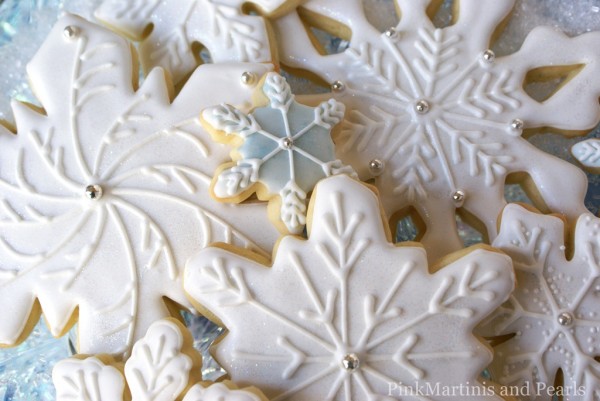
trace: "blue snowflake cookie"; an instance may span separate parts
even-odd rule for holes
[[[211,194],[215,199],[226,202],[239,203],[256,193],[259,199],[273,202],[269,207],[276,210],[275,224],[282,232],[300,234],[306,223],[306,198],[318,181],[326,177],[339,174],[355,175],[354,170],[344,165],[336,158],[334,144],[331,138],[331,130],[342,121],[345,109],[343,104],[333,99],[323,102],[316,107],[310,107],[297,102],[287,81],[276,72],[266,74],[260,85],[262,101],[251,113],[247,114],[232,106],[225,104],[204,110],[201,117],[203,125],[220,141],[231,144],[236,147],[233,157],[234,161],[221,166],[216,172],[211,185]]]

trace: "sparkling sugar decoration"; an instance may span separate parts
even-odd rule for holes
[[[133,61],[129,43],[114,33],[73,15],[67,15],[60,19],[27,68],[45,111],[14,102],[17,135],[3,128],[0,138],[0,302],[9,310],[0,321],[0,343],[13,346],[28,334],[28,320],[39,318],[40,308],[54,336],[63,335],[78,320],[78,352],[127,355],[133,343],[153,321],[171,315],[165,299],[190,308],[181,288],[180,275],[184,262],[201,247],[216,241],[235,243],[269,254],[278,234],[268,223],[266,206],[257,204],[233,207],[212,202],[208,193],[209,177],[217,166],[228,159],[228,150],[210,139],[210,135],[201,129],[198,119],[201,110],[213,102],[217,93],[224,100],[249,101],[254,90],[239,82],[240,73],[249,70],[263,75],[270,67],[259,64],[206,66],[196,72],[172,101],[166,76],[157,68],[138,89],[131,80]],[[65,41],[63,32],[77,26],[77,39]]]
[[[515,264],[517,288],[506,304],[495,312],[483,326],[480,334],[487,336],[515,335],[495,348],[495,357],[490,369],[494,380],[509,386],[520,386],[527,385],[531,388],[549,387],[555,384],[558,369],[562,372],[559,387],[575,389],[583,386],[587,389],[585,394],[571,394],[568,399],[572,401],[581,401],[595,399],[600,395],[600,363],[595,359],[600,352],[600,219],[588,213],[579,217],[574,233],[574,252],[571,259],[567,259],[564,222],[560,218],[531,212],[515,204],[507,206],[502,216],[499,236],[492,244],[513,258]]]
[[[411,246],[397,247],[391,242],[383,221],[377,196],[366,186],[346,176],[335,176],[320,181],[311,200],[312,220],[308,222],[308,241],[289,235],[281,239],[270,268],[234,252],[216,247],[204,249],[186,265],[184,288],[200,310],[208,311],[222,321],[229,332],[214,347],[213,354],[235,382],[256,384],[273,400],[374,400],[389,395],[391,382],[406,392],[428,385],[453,386],[467,383],[484,391],[476,378],[491,359],[490,350],[471,333],[472,328],[506,299],[513,287],[513,273],[510,259],[501,253],[481,249],[471,250],[433,274],[429,273],[425,251],[421,247]],[[480,399],[500,401],[501,397],[489,395]],[[444,400],[444,396],[432,395],[428,400]]]
[[[374,178],[366,166],[374,157],[385,161],[386,170],[374,180],[389,216],[410,207],[425,225],[422,240],[432,260],[463,247],[456,225],[456,205],[448,195],[458,187],[470,192],[462,207],[493,240],[497,233],[496,220],[506,203],[503,192],[507,177],[530,177],[528,184],[550,210],[563,212],[572,220],[585,211],[584,200],[587,183],[583,173],[568,163],[531,146],[522,134],[526,128],[554,127],[565,131],[590,130],[600,121],[600,82],[596,78],[600,73],[600,32],[591,32],[572,38],[549,27],[537,27],[527,37],[519,51],[503,56],[489,47],[494,33],[511,12],[516,0],[455,0],[456,22],[439,29],[430,19],[432,5],[441,2],[397,0],[399,20],[394,30],[403,33],[398,40],[373,28],[361,0],[337,2],[314,0],[302,4],[299,10],[274,21],[282,64],[316,74],[325,81],[340,80],[346,85],[343,92],[333,91],[334,97],[345,104],[347,110],[342,128],[335,137],[337,155],[344,163],[353,166],[364,181]],[[570,78],[544,102],[530,97],[523,84],[532,70],[565,65]],[[347,50],[335,54],[323,54],[311,39],[310,27],[340,33],[352,31]],[[557,181],[558,176],[570,178]]]
[[[12,120],[9,102],[13,98],[36,103],[29,89],[24,66],[31,58],[55,22],[59,12],[68,11],[89,17],[99,4],[100,0],[41,0],[35,1],[5,0],[0,3],[0,68],[3,72],[0,76],[0,117]],[[54,401],[54,393],[50,372],[54,362],[65,357],[68,349],[65,339],[54,339],[41,323],[27,341],[18,347],[11,349],[0,349],[0,401],[22,401],[27,400]],[[498,56],[511,53],[519,48],[524,38],[534,26],[552,25],[567,31],[571,36],[592,30],[600,30],[600,8],[595,0],[575,0],[571,1],[557,0],[525,0],[517,2],[517,8],[504,33],[494,48]],[[395,25],[393,0],[368,0],[366,9],[370,20],[378,23],[377,27],[383,31]],[[538,135],[531,138],[535,145],[571,161],[568,151],[579,139],[566,139],[552,135]],[[215,325],[209,324],[202,318],[194,319],[188,316],[187,322],[193,330],[198,347],[206,348],[219,331]],[[596,214],[600,203],[600,180],[598,176],[588,175],[591,180],[586,205]],[[447,25],[451,19],[452,1],[445,1],[440,12],[435,19],[439,26]],[[520,189],[515,186],[510,186],[505,189],[507,198],[523,200]],[[403,222],[403,227],[406,231],[406,238],[415,238],[414,226]],[[214,379],[221,374],[221,370],[212,365],[207,368]],[[307,84],[301,82],[299,86],[293,86],[299,94]],[[333,46],[337,50],[340,40],[332,40]],[[206,365],[208,352],[204,352],[204,362]],[[600,129],[591,135],[600,136]],[[465,237],[468,243],[471,237]],[[348,44],[342,41],[342,46]]]

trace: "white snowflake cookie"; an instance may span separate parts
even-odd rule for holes
[[[239,80],[246,70],[261,75],[269,70],[269,66],[252,64],[208,66],[199,68],[174,100],[169,95],[172,91],[161,69],[154,69],[140,89],[132,82],[133,66],[130,45],[118,35],[75,16],[67,15],[60,20],[28,67],[31,82],[44,110],[17,102],[13,106],[18,134],[14,135],[6,130],[0,132],[0,303],[5,308],[0,323],[0,344],[13,345],[24,339],[39,317],[41,309],[54,336],[63,335],[78,318],[78,352],[118,354],[126,353],[152,322],[170,315],[165,297],[184,307],[189,305],[181,288],[181,271],[186,260],[204,246],[217,241],[241,245],[270,254],[278,233],[269,227],[266,207],[259,204],[236,206],[219,204],[210,199],[208,189],[214,168],[229,159],[227,147],[215,144],[199,123],[198,113],[217,99],[249,103],[254,87]]]
[[[291,235],[280,240],[271,268],[228,249],[206,248],[187,263],[184,280],[185,289],[199,310],[218,320],[229,330],[212,352],[234,381],[244,384],[255,383],[271,400],[332,400],[419,399],[418,390],[424,386],[469,386],[475,393],[474,400],[500,400],[490,388],[483,387],[477,378],[491,359],[491,351],[472,334],[473,327],[507,299],[513,287],[513,272],[510,258],[503,254],[485,249],[472,249],[451,257],[450,263],[436,272],[429,272],[426,251],[417,245],[397,246],[393,244],[376,195],[365,185],[346,176],[326,178],[318,184],[311,200],[307,241]],[[427,394],[427,400],[449,399],[441,394]]]
[[[141,41],[139,48],[143,69],[148,71],[157,66],[161,66],[171,73],[175,82],[181,81],[200,63],[200,49],[206,49],[214,63],[231,62],[271,62],[275,58],[265,19],[261,16],[249,14],[247,7],[251,6],[259,10],[263,14],[277,14],[293,6],[298,0],[254,0],[249,2],[245,0],[104,0],[94,14],[98,19],[137,41]]]
[[[425,226],[422,240],[432,259],[463,247],[456,229],[456,212],[493,239],[497,234],[496,221],[506,203],[503,191],[507,178],[523,183],[536,204],[549,210],[566,213],[572,221],[585,211],[584,199],[587,182],[584,174],[575,167],[534,147],[524,138],[538,128],[551,127],[564,133],[592,129],[600,120],[600,32],[570,38],[551,28],[536,28],[527,38],[519,52],[503,57],[496,57],[490,46],[498,27],[509,15],[516,0],[456,0],[456,21],[444,29],[436,29],[429,16],[443,2],[426,0],[394,0],[401,16],[399,23],[382,33],[369,23],[361,0],[308,0],[298,10],[275,22],[282,64],[315,73],[331,84],[336,99],[345,103],[347,110],[343,128],[335,140],[339,159],[355,168],[362,180],[374,178],[389,216],[416,213]],[[306,26],[321,28],[349,40],[349,47],[340,54],[324,55],[317,50]],[[544,80],[555,76],[567,79],[547,100],[540,102],[530,97],[524,89],[524,81]]]
[[[600,139],[592,138],[579,142],[571,147],[571,153],[585,169],[597,174],[600,173]]]
[[[193,349],[191,336],[183,325],[174,319],[165,319],[152,324],[145,336],[136,342],[132,355],[125,364],[123,373],[121,366],[109,358],[103,357],[87,357],[80,356],[61,361],[55,365],[52,376],[56,391],[56,401],[128,401],[266,401],[264,395],[254,388],[239,389],[230,382],[214,383],[199,383],[200,379],[201,356]]]
[[[532,212],[519,205],[511,204],[506,207],[502,216],[499,235],[493,244],[513,258],[516,271],[517,287],[507,303],[495,312],[482,328],[481,333],[487,336],[502,336],[514,334],[509,340],[495,347],[496,354],[491,369],[494,378],[506,385],[522,387],[528,385],[534,400],[553,400],[552,396],[548,389],[555,386],[565,391],[564,398],[573,401],[597,400],[600,396],[600,362],[596,359],[600,352],[600,220],[589,213],[582,215],[579,219],[573,234],[574,249],[568,249],[565,245],[565,224],[561,218]],[[557,385],[557,375],[562,379]]]
[[[301,233],[306,223],[306,201],[309,193],[320,179],[337,174],[355,175],[353,169],[344,165],[335,158],[334,144],[331,138],[331,131],[344,118],[344,105],[332,99],[313,108],[297,103],[289,85],[283,77],[271,71],[260,85],[262,99],[250,115],[226,104],[202,111],[202,121],[207,129],[215,134],[216,139],[237,146],[235,150],[235,162],[226,164],[217,170],[211,188],[211,193],[216,199],[236,203],[243,201],[256,192],[259,199],[273,201],[272,219],[281,232]]]

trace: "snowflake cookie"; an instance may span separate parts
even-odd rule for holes
[[[258,102],[267,104],[263,107],[257,107],[249,115],[227,104],[206,109],[202,113],[202,121],[207,129],[215,134],[216,139],[237,146],[234,157],[237,161],[223,165],[215,174],[211,188],[212,194],[216,199],[237,203],[246,199],[255,192],[261,200],[275,200],[273,219],[282,232],[301,233],[306,221],[306,201],[308,194],[320,179],[337,174],[355,174],[352,168],[345,166],[335,158],[334,144],[331,138],[331,130],[344,118],[344,105],[332,99],[313,108],[297,103],[289,85],[283,77],[271,71],[260,85],[263,99]]]
[[[527,385],[532,389],[554,387],[557,372],[561,369],[562,387],[573,391],[566,399],[571,401],[595,400],[600,397],[600,363],[595,359],[600,353],[600,220],[589,213],[582,215],[578,220],[574,234],[575,249],[572,256],[565,246],[565,226],[562,218],[531,212],[519,205],[511,204],[506,207],[502,216],[499,235],[493,244],[513,258],[516,271],[517,288],[506,304],[491,316],[482,328],[482,334],[489,336],[500,336],[517,333],[512,338],[496,347],[496,354],[491,369],[495,379],[506,385]],[[546,390],[535,400],[552,400]],[[585,394],[581,394],[581,385],[585,388]]]
[[[28,67],[32,84],[44,110],[17,102],[13,105],[18,135],[0,131],[0,302],[5,308],[0,324],[0,344],[13,345],[24,339],[37,320],[41,309],[54,336],[63,335],[78,318],[78,346],[81,353],[126,353],[153,321],[170,315],[164,297],[184,306],[189,305],[181,288],[180,273],[186,260],[204,246],[217,240],[262,250],[267,255],[279,234],[267,224],[267,208],[259,204],[236,206],[219,204],[210,199],[208,189],[214,169],[228,159],[228,148],[214,143],[200,125],[198,114],[218,97],[225,101],[249,101],[254,88],[239,80],[246,70],[258,75],[269,71],[264,65],[225,65],[200,67],[173,102],[169,95],[171,90],[162,71],[156,68],[138,89],[132,82],[133,68],[130,45],[118,35],[75,16],[66,16],[60,20]]]
[[[55,365],[52,376],[56,391],[57,401],[121,401],[130,399],[134,401],[239,401],[266,401],[265,397],[255,388],[238,389],[229,381],[214,384],[198,383],[201,363],[201,356],[193,349],[191,336],[183,325],[174,319],[165,319],[151,324],[146,335],[134,344],[132,355],[124,365],[124,375],[121,367],[109,358],[103,357],[77,357],[64,360]]]
[[[488,394],[473,399],[498,399],[477,381],[478,375],[491,360],[491,351],[470,332],[475,325],[508,298],[513,286],[513,274],[510,258],[500,253],[483,249],[472,249],[451,257],[449,265],[433,273],[428,271],[426,252],[417,245],[395,246],[383,218],[377,196],[365,185],[346,176],[336,176],[320,181],[312,198],[308,226],[308,241],[289,235],[280,240],[271,268],[228,249],[206,248],[187,263],[183,286],[199,310],[219,320],[230,331],[213,349],[217,360],[226,369],[233,380],[243,384],[254,383],[273,400],[369,400],[407,397],[427,384],[445,386],[469,385],[478,393]],[[431,401],[446,398],[431,394]]]
[[[446,28],[436,29],[429,16],[443,2],[426,0],[394,0],[401,18],[398,24],[381,33],[368,22],[361,0],[308,0],[296,11],[275,22],[282,64],[311,72],[331,83],[335,98],[345,103],[347,111],[343,128],[335,139],[339,159],[355,168],[362,179],[374,178],[388,215],[418,214],[425,227],[423,241],[431,259],[463,247],[456,230],[455,213],[459,213],[493,239],[497,232],[496,221],[506,203],[503,190],[507,177],[524,183],[540,207],[567,214],[572,221],[585,212],[584,199],[587,182],[584,174],[569,163],[542,152],[526,141],[525,136],[537,128],[552,127],[563,132],[591,129],[600,121],[600,32],[570,38],[550,28],[538,28],[531,32],[519,52],[499,58],[489,49],[492,38],[513,7],[515,0],[456,0],[455,22]],[[307,25],[323,29],[349,40],[349,47],[340,54],[323,55],[316,49]],[[530,97],[524,89],[525,81],[550,79],[556,76],[567,78],[552,96],[541,103]]]
[[[142,42],[139,46],[142,64],[146,72],[157,66],[161,66],[171,73],[175,82],[182,81],[199,63],[200,49],[205,47],[213,61],[218,63],[235,61],[252,62],[271,62],[274,56],[265,19],[260,16],[248,14],[247,6],[259,9],[262,14],[278,14],[296,4],[298,0],[254,0],[250,2],[243,0],[105,0],[96,11],[95,16],[101,21],[134,39]]]
[[[592,138],[587,140],[579,142],[571,147],[571,153],[585,169],[595,173],[600,173],[600,139]]]

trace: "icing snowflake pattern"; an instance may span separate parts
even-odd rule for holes
[[[535,148],[521,136],[526,128],[553,127],[564,131],[590,129],[600,121],[600,84],[593,77],[600,73],[600,33],[591,33],[572,39],[548,27],[533,30],[518,53],[498,58],[489,47],[495,29],[513,8],[514,0],[460,0],[456,23],[443,29],[436,29],[428,15],[430,0],[395,0],[402,16],[398,25],[381,34],[366,19],[361,1],[338,2],[327,0],[311,0],[302,5],[300,11],[275,22],[277,33],[282,39],[279,48],[282,64],[311,71],[331,83],[336,98],[346,104],[347,111],[343,129],[335,139],[339,158],[356,169],[362,179],[375,178],[389,216],[412,205],[427,226],[422,240],[433,258],[463,247],[456,232],[455,210],[462,208],[481,221],[492,239],[496,236],[496,220],[505,205],[503,190],[507,175],[521,172],[529,174],[544,201],[551,210],[566,212],[572,220],[584,212],[585,176],[572,165]],[[580,69],[549,99],[540,103],[526,93],[522,85],[528,73],[539,68],[556,65]],[[312,45],[306,32],[305,22],[318,26],[323,19],[347,26],[352,33],[349,48],[340,54],[322,55]],[[368,166],[376,160],[386,167],[374,172]],[[557,176],[570,178],[557,181]]]
[[[209,128],[225,134],[225,141],[230,135],[235,134],[243,139],[243,144],[235,150],[239,155],[239,160],[232,166],[226,165],[215,174],[212,187],[214,195],[220,199],[243,200],[256,190],[261,199],[267,199],[277,194],[281,201],[280,218],[289,232],[299,234],[305,225],[306,202],[307,196],[319,179],[337,174],[345,174],[354,175],[354,171],[335,159],[334,147],[330,133],[333,127],[342,120],[344,113],[344,105],[332,99],[314,108],[297,103],[285,78],[276,73],[268,73],[262,89],[269,102],[268,106],[256,108],[249,116],[226,104],[205,110],[201,115]],[[258,182],[266,187],[266,194],[257,189]]]
[[[396,390],[409,395],[416,384],[439,383],[443,386],[469,383],[479,387],[477,376],[491,359],[490,351],[471,334],[473,326],[507,299],[513,285],[511,262],[506,255],[477,248],[432,275],[428,271],[425,250],[415,246],[396,247],[390,241],[376,195],[363,184],[346,176],[336,176],[320,181],[312,198],[308,240],[286,235],[280,242],[271,268],[224,249],[207,247],[186,264],[184,287],[199,309],[211,311],[229,331],[212,352],[235,382],[256,384],[272,401],[317,399],[342,400],[388,399],[391,383],[399,385]],[[501,399],[496,396],[488,395],[473,399]],[[432,395],[431,400],[443,399]]]
[[[598,399],[600,395],[600,363],[595,359],[600,353],[600,308],[599,304],[600,282],[600,220],[587,212],[579,218],[574,236],[575,250],[572,260],[567,260],[564,243],[564,223],[560,218],[531,212],[520,206],[511,204],[504,210],[499,235],[493,244],[514,259],[518,285],[508,302],[496,311],[481,329],[482,334],[489,336],[499,336],[516,333],[511,339],[495,347],[495,357],[491,368],[495,379],[506,385],[529,385],[533,388],[541,388],[538,383],[553,387],[558,370],[562,370],[563,387],[572,391],[568,398],[573,401]],[[551,400],[552,396],[542,393],[536,400]],[[578,389],[582,386],[586,389],[583,395]]]
[[[262,75],[269,69],[262,65],[200,67],[173,102],[163,71],[155,69],[137,90],[132,82],[132,57],[130,44],[116,34],[74,16],[66,16],[60,20],[29,66],[29,75],[45,112],[18,102],[13,105],[18,135],[5,131],[0,134],[0,299],[8,309],[0,323],[0,342],[12,346],[28,334],[28,324],[39,318],[40,306],[54,336],[63,335],[78,318],[78,346],[81,353],[126,354],[151,323],[170,314],[164,297],[189,308],[181,287],[181,271],[185,260],[201,247],[216,241],[233,243],[269,253],[277,235],[275,230],[260,226],[268,221],[266,207],[258,205],[236,207],[214,203],[208,193],[211,173],[229,157],[227,148],[214,143],[200,125],[198,113],[221,92],[224,101],[250,99],[253,89],[241,83],[223,88],[213,82],[215,75],[237,81],[247,67]]]
[[[207,49],[213,62],[270,62],[274,59],[271,53],[268,33],[264,18],[256,15],[249,15],[241,10],[245,1],[199,0],[105,0],[97,10],[95,14],[98,19],[141,42],[139,47],[143,69],[148,71],[157,66],[161,66],[171,73],[176,83],[187,76],[199,63],[195,44],[199,43]],[[267,11],[274,11],[282,4],[280,0],[258,2],[260,7],[264,6]],[[153,28],[149,35],[145,35],[150,24]]]

